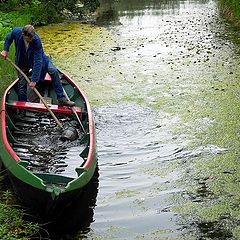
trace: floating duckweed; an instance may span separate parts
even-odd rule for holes
[[[116,198],[120,199],[118,198],[123,198],[132,197],[137,195],[141,193],[135,190],[124,189],[124,190],[115,193],[116,197]]]

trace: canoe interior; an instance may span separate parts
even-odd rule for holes
[[[74,114],[65,107],[61,110],[57,105],[57,101],[55,92],[50,81],[45,81],[37,88],[41,94],[54,108],[59,109],[55,113],[56,116],[63,125],[64,130],[70,126],[76,128],[79,137],[73,141],[69,141],[61,140],[62,131],[57,125],[48,111],[44,111],[40,108],[28,108],[24,109],[25,113],[24,117],[19,116],[20,109],[17,103],[18,98],[17,93],[17,81],[8,92],[6,98],[6,122],[7,138],[10,145],[20,159],[18,163],[43,181],[46,186],[53,187],[64,188],[69,182],[78,177],[82,167],[87,159],[89,146],[89,134],[83,135],[81,128]],[[74,84],[63,75],[62,80],[62,84],[70,99],[75,102],[78,109],[78,114],[87,133],[88,131],[88,119],[87,108],[83,97]],[[32,90],[28,89],[28,104],[41,102]]]

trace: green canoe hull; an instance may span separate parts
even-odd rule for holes
[[[63,174],[35,172],[29,170],[29,162],[20,157],[13,147],[15,143],[14,129],[16,128],[14,125],[14,116],[17,106],[17,95],[15,91],[15,87],[18,80],[15,80],[7,89],[2,97],[0,121],[0,160],[8,173],[13,188],[16,195],[21,202],[28,207],[38,209],[38,211],[42,213],[57,209],[71,201],[74,197],[79,195],[84,187],[89,183],[93,176],[97,166],[97,153],[95,129],[93,118],[90,105],[85,95],[82,91],[67,75],[63,74],[65,90],[68,92],[84,114],[83,124],[86,134],[81,141],[84,143],[85,148],[83,152],[78,154],[83,156],[84,162],[76,166],[73,176],[66,176]],[[56,103],[56,99],[54,99],[54,95],[50,95],[53,99],[53,104]],[[50,93],[55,92],[50,89]]]

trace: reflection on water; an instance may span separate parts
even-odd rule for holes
[[[172,138],[171,134],[166,131],[167,126],[166,117],[138,104],[126,103],[111,104],[99,107],[94,111],[96,118],[99,152],[100,184],[100,196],[97,203],[97,210],[95,213],[96,222],[92,224],[93,231],[99,232],[102,239],[134,239],[142,234],[147,235],[154,229],[158,232],[163,231],[165,236],[175,236],[177,227],[171,220],[175,218],[174,213],[170,212],[168,208],[171,203],[170,199],[173,194],[180,193],[182,189],[176,188],[168,188],[169,180],[177,177],[178,172],[168,172],[164,169],[159,168],[166,158],[171,159],[175,154],[179,146],[170,143]]]
[[[122,17],[126,17],[130,19],[139,17],[139,20],[142,21],[141,16],[148,15],[152,17],[155,15],[159,16],[169,14],[180,14],[184,10],[185,6],[187,9],[191,3],[194,7],[197,4],[204,4],[209,2],[211,0],[195,0],[189,1],[181,0],[183,1],[169,0],[151,0],[153,1],[145,0],[118,1],[114,0],[101,0],[101,5],[97,12],[97,18],[96,20],[97,24],[102,25],[102,24],[107,25],[121,24]]]
[[[80,143],[79,138],[72,141],[68,139],[62,139],[63,134],[57,129],[54,121],[48,118],[50,114],[46,113],[39,113],[32,111],[26,111],[25,117],[16,120],[15,124],[19,129],[13,132],[13,134],[17,142],[12,144],[13,149],[20,158],[30,164],[26,168],[32,172],[45,173],[60,174],[72,178],[77,177],[76,167],[83,165],[84,159],[78,154],[84,151],[86,146]],[[65,135],[73,126],[77,136],[81,136],[80,130],[77,127],[76,121],[70,118],[59,115],[60,121],[64,122]],[[70,136],[75,137],[70,130]],[[22,132],[26,133],[23,136]]]
[[[51,216],[43,216],[35,220],[33,215],[27,215],[26,217],[31,219],[32,221],[36,221],[42,225],[41,237],[38,239],[65,240],[82,239],[90,230],[90,225],[94,220],[94,210],[96,205],[97,193],[98,195],[99,175],[98,168],[97,168],[92,179],[82,190],[78,196],[74,199],[66,206],[62,206],[62,209],[58,209],[56,212],[51,214]]]
[[[189,232],[195,231],[195,234],[201,236],[201,230],[205,236],[211,229],[206,227],[204,232],[204,221],[191,221],[187,223],[181,220],[174,210],[182,197],[196,203],[204,203],[208,204],[209,201],[216,201],[217,197],[209,188],[208,183],[211,178],[202,179],[196,176],[192,176],[197,185],[196,192],[187,191],[185,186],[177,183],[184,171],[191,172],[191,159],[196,158],[202,159],[211,157],[215,155],[220,155],[228,150],[214,145],[210,145],[200,146],[195,149],[189,150],[185,150],[184,143],[180,144],[173,143],[175,138],[168,130],[169,126],[174,123],[175,119],[163,113],[157,113],[150,109],[137,104],[127,103],[121,103],[117,104],[111,104],[99,107],[94,111],[96,119],[99,150],[100,184],[100,193],[95,214],[96,222],[92,224],[93,232],[90,237],[100,232],[102,239],[137,239],[141,236],[147,239],[186,239],[182,235],[186,230]],[[221,232],[216,229],[214,233],[208,234],[215,237],[219,236],[224,237],[229,233],[226,229],[222,228]],[[197,233],[193,226],[200,229],[200,233]],[[221,222],[216,222],[215,227]],[[211,223],[205,222],[206,226]]]

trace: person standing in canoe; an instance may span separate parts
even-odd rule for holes
[[[67,106],[71,107],[75,105],[75,103],[68,100],[64,94],[63,88],[60,79],[59,73],[57,69],[52,62],[49,57],[45,55],[40,37],[35,31],[34,27],[31,25],[27,25],[24,27],[16,27],[6,36],[4,44],[4,50],[0,53],[2,57],[6,59],[8,55],[9,49],[14,40],[15,46],[16,55],[15,61],[19,68],[23,70],[23,72],[29,77],[29,70],[32,69],[32,77],[29,86],[32,90],[39,81],[43,81],[47,72],[51,76],[54,89],[57,96],[59,106]],[[27,101],[27,82],[23,75],[18,72],[19,81],[18,84],[18,97],[19,101]]]

